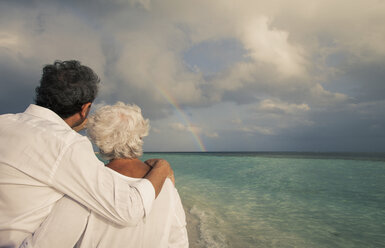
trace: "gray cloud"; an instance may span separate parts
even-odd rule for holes
[[[227,1],[130,0],[98,1],[36,1],[0,1],[0,56],[1,88],[0,113],[20,111],[32,101],[42,66],[57,59],[77,59],[90,66],[100,75],[103,83],[97,103],[103,102],[111,104],[119,100],[138,104],[146,117],[152,120],[153,131],[145,146],[148,150],[193,150],[200,149],[193,136],[200,136],[210,150],[350,150],[381,150],[385,143],[383,138],[385,118],[382,114],[385,94],[385,49],[383,45],[385,38],[385,4],[380,1],[305,1],[301,0],[268,2],[259,0]],[[172,123],[179,123],[180,130],[172,129]],[[166,138],[168,143],[160,147]]]

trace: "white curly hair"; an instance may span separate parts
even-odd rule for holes
[[[87,133],[90,138],[96,145],[99,149],[101,154],[105,159],[109,160],[117,158],[137,158],[141,156],[143,152],[142,147],[143,143],[142,138],[148,135],[150,127],[148,119],[144,119],[141,113],[141,109],[136,105],[127,105],[122,102],[118,102],[114,105],[110,105],[102,107],[97,110],[88,118],[87,127]]]

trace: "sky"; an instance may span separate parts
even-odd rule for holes
[[[273,0],[269,1],[251,0],[111,0],[76,1],[0,0],[0,114],[22,112],[34,100],[34,89],[39,83],[42,67],[55,61],[75,59],[92,68],[103,81],[94,108],[120,101],[137,104],[146,118],[150,119],[151,132],[144,140],[144,151],[286,151],[337,152],[385,152],[385,0]]]

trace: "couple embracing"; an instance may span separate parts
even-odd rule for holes
[[[125,104],[120,102],[112,106],[105,106],[97,110],[87,119],[90,109],[98,90],[99,78],[89,67],[82,65],[77,61],[56,61],[55,64],[44,66],[40,86],[36,88],[36,104],[31,104],[24,113],[0,115],[0,247],[6,248],[60,247],[188,247],[185,215],[178,192],[174,186],[173,172],[167,161],[160,159],[151,159],[143,162],[138,159],[142,154],[142,138],[149,133],[149,121],[144,119],[138,106]],[[105,166],[95,155],[90,140],[75,131],[80,129],[86,124],[89,137],[99,149],[100,154],[110,162]]]

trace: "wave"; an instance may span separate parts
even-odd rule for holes
[[[196,219],[196,226],[198,234],[197,240],[190,240],[190,248],[196,247],[197,248],[225,248],[229,247],[228,242],[225,235],[219,231],[219,227],[223,224],[223,220],[219,219],[214,213],[208,210],[204,211],[205,210],[200,209],[194,204],[188,212],[192,218]]]

